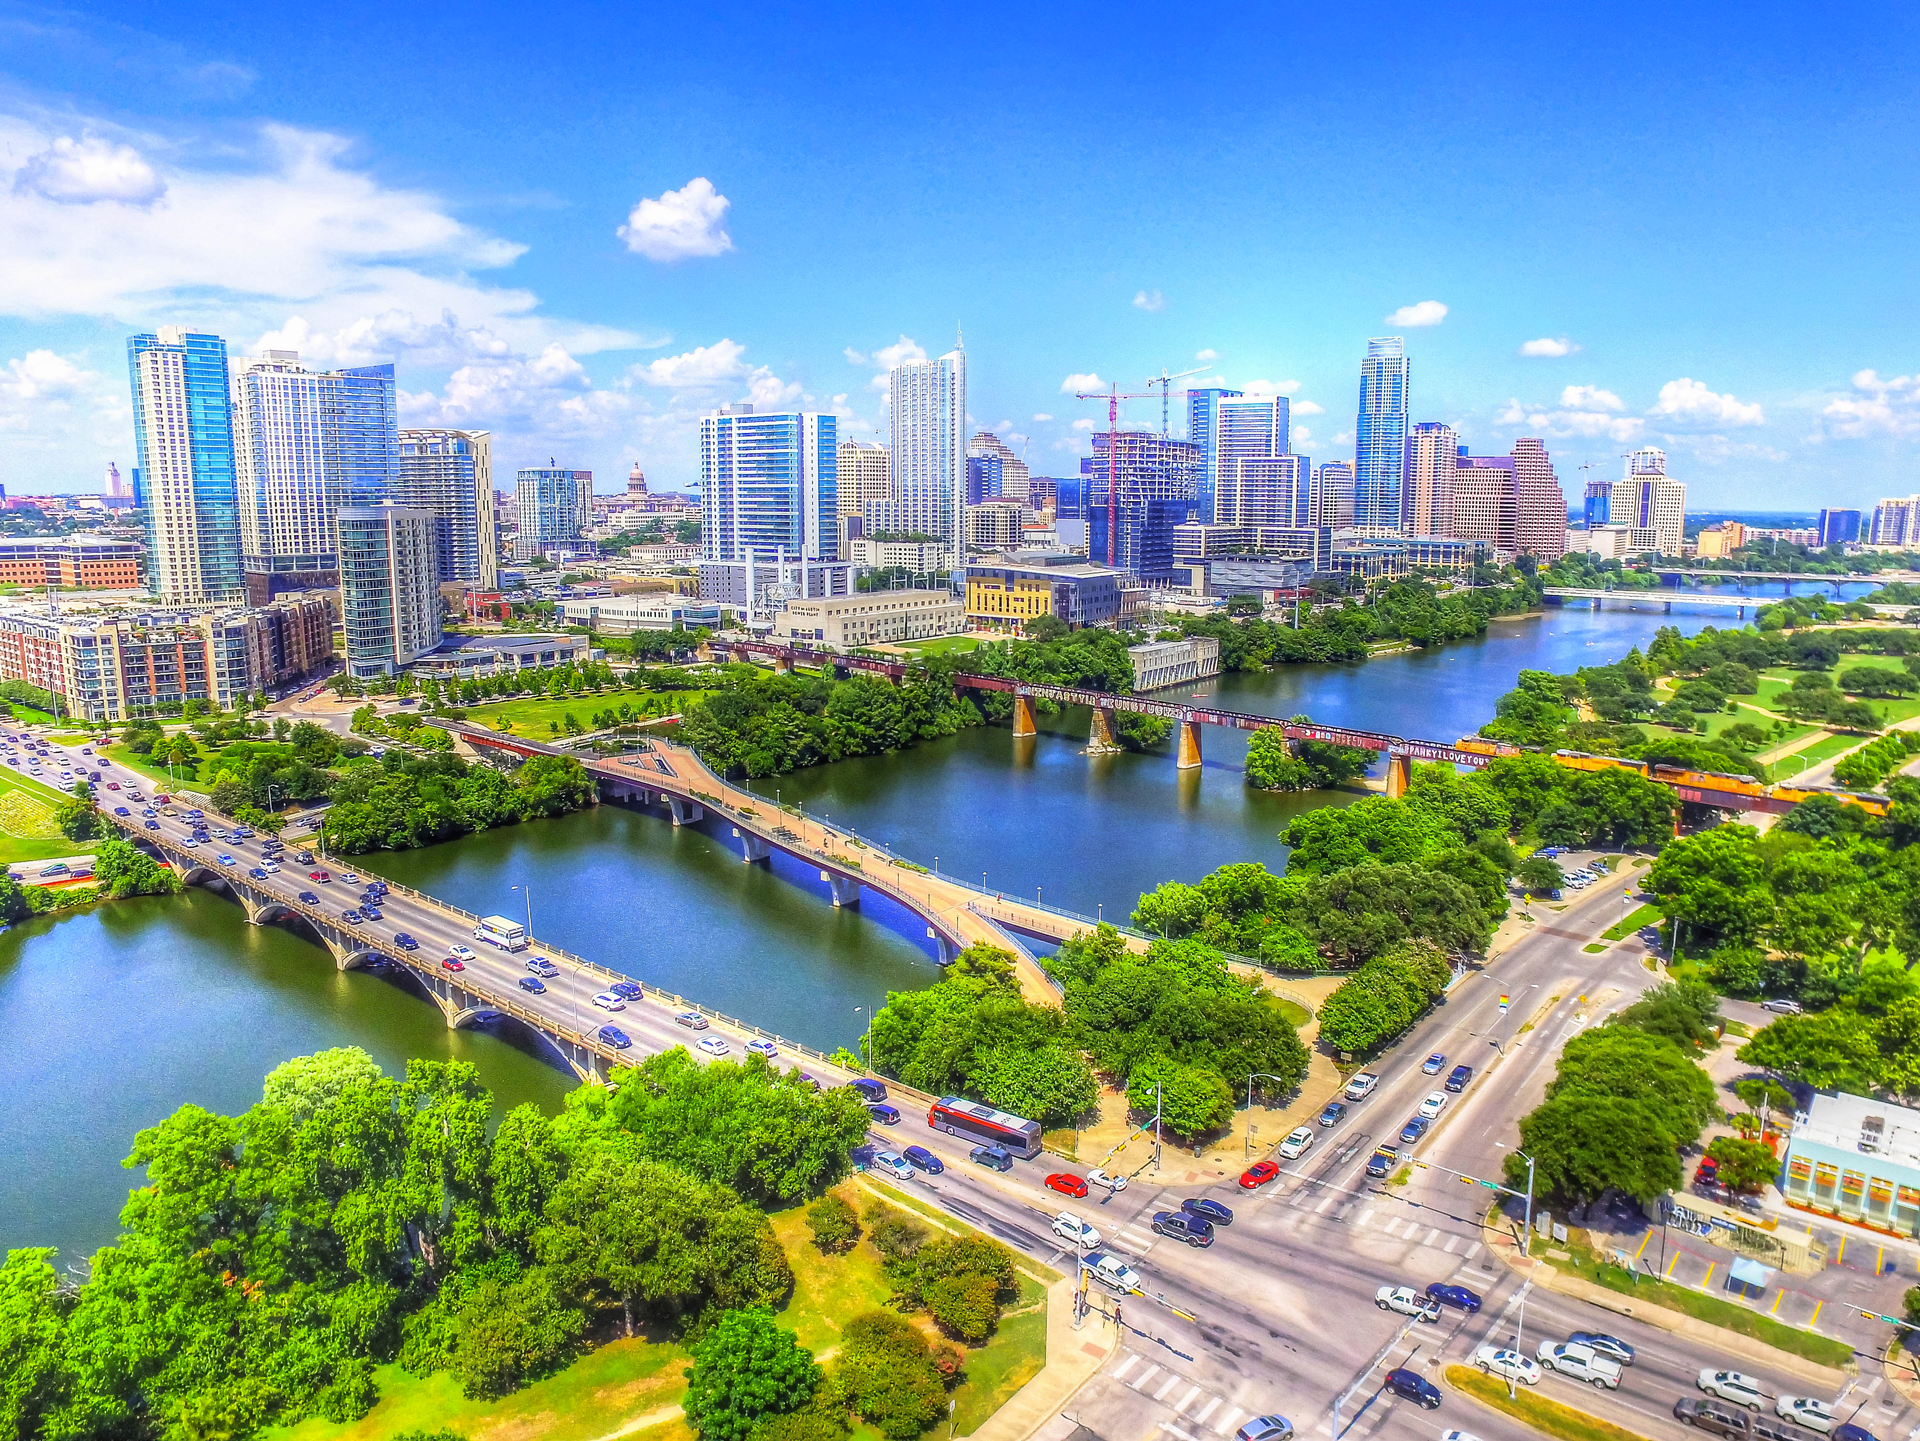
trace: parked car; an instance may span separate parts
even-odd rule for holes
[[[1440,1391],[1416,1372],[1406,1368],[1396,1368],[1385,1374],[1384,1387],[1396,1396],[1413,1401],[1425,1409],[1435,1409],[1441,1405],[1442,1399]]]
[[[1430,1322],[1438,1320],[1441,1310],[1439,1304],[1428,1296],[1408,1286],[1385,1285],[1378,1288],[1376,1295],[1376,1307]]]
[[[1253,1190],[1275,1179],[1279,1173],[1279,1166],[1271,1161],[1261,1161],[1248,1168],[1239,1179],[1239,1185],[1244,1189]]]
[[[1208,1198],[1189,1198],[1181,1201],[1179,1208],[1215,1225],[1224,1225],[1231,1224],[1233,1220],[1233,1213],[1226,1205]]]
[[[1542,1364],[1560,1373],[1605,1389],[1618,1389],[1622,1368],[1617,1362],[1590,1347],[1570,1342],[1558,1343],[1548,1340],[1540,1342],[1536,1355]]]
[[[1305,1153],[1313,1143],[1314,1133],[1311,1128],[1303,1126],[1295,1129],[1283,1140],[1277,1152],[1282,1158],[1290,1160],[1296,1159]]]
[[[1472,1081],[1474,1069],[1470,1065],[1461,1064],[1454,1067],[1447,1078],[1443,1088],[1448,1092],[1459,1093]]]
[[[1054,1173],[1045,1177],[1044,1186],[1059,1193],[1077,1198],[1082,1198],[1088,1195],[1088,1186],[1084,1179],[1070,1173]]]
[[[913,1145],[905,1148],[902,1154],[916,1169],[925,1171],[929,1174],[942,1174],[945,1168],[940,1158],[921,1146]]]
[[[1426,1290],[1429,1297],[1442,1304],[1456,1307],[1472,1314],[1480,1310],[1483,1303],[1479,1295],[1464,1287],[1448,1283],[1435,1282],[1429,1284]]]
[[[1071,1245],[1088,1248],[1098,1247],[1101,1240],[1099,1232],[1070,1212],[1062,1211],[1057,1214],[1052,1223],[1052,1231],[1057,1237]]]
[[[1509,1348],[1483,1345],[1475,1352],[1473,1364],[1484,1373],[1529,1385],[1537,1385],[1543,1371],[1535,1360]]]
[[[1198,1247],[1212,1246],[1214,1239],[1212,1224],[1207,1220],[1186,1210],[1154,1213],[1150,1228],[1156,1233]]]
[[[1329,1128],[1339,1123],[1345,1116],[1348,1109],[1346,1103],[1336,1100],[1328,1104],[1318,1116],[1318,1125],[1324,1128]]]
[[[1438,1074],[1444,1067],[1446,1063],[1446,1057],[1444,1053],[1431,1053],[1421,1066],[1422,1073],[1428,1075]]]

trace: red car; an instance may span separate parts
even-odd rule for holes
[[[1089,1192],[1085,1180],[1075,1175],[1064,1173],[1058,1173],[1047,1176],[1044,1183],[1047,1187],[1068,1196],[1079,1198],[1085,1197]]]
[[[1252,1190],[1273,1180],[1279,1173],[1279,1166],[1273,1161],[1262,1161],[1254,1165],[1244,1172],[1239,1181],[1240,1186],[1245,1189]]]
[[[316,882],[325,883],[329,883],[331,880],[330,874],[324,870],[317,870],[309,873],[309,879]]]
[[[448,956],[441,961],[442,968],[455,972],[459,972],[465,969],[465,963],[456,957]]]

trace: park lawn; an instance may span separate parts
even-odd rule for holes
[[[99,842],[76,842],[62,835],[54,820],[55,808],[69,798],[54,788],[16,774],[11,767],[0,767],[0,866],[91,853]]]
[[[979,648],[983,643],[979,638],[968,636],[950,636],[914,641],[893,643],[892,648],[919,656],[934,656],[948,654],[968,653]]]
[[[583,729],[591,728],[593,712],[608,709],[617,710],[622,703],[636,704],[644,696],[665,696],[673,711],[679,711],[705,697],[709,692],[698,690],[636,693],[624,690],[610,690],[606,692],[562,697],[529,697],[462,708],[469,721],[496,729],[500,720],[511,721],[513,733],[535,739],[551,737],[554,723],[564,726],[565,714],[572,713]],[[639,716],[642,721],[656,717]]]
[[[1796,776],[1820,763],[1868,743],[1872,737],[1848,733],[1837,733],[1781,759],[1770,768],[1776,781],[1789,783]]]

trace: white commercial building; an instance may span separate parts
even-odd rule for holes
[[[1630,532],[1629,549],[1636,554],[1650,552],[1676,557],[1682,554],[1686,497],[1686,486],[1665,475],[1666,456],[1659,448],[1647,447],[1626,456],[1626,475],[1613,485],[1609,509],[1609,522],[1628,526]]]
[[[1020,501],[989,501],[966,507],[966,544],[974,550],[999,550],[1018,549],[1022,544],[1026,526],[1034,514]]]
[[[948,590],[878,590],[837,597],[790,601],[774,621],[774,634],[781,638],[848,648],[930,638],[960,633],[965,627],[965,605]]]
[[[669,631],[701,627],[716,628],[721,624],[722,610],[720,606],[681,596],[653,595],[605,596],[563,600],[558,603],[559,614],[566,624],[583,626],[606,635],[627,635],[643,631]]]
[[[1217,676],[1220,672],[1220,641],[1211,637],[1192,637],[1177,641],[1156,641],[1128,647],[1128,652],[1133,668],[1135,690],[1143,692]]]
[[[915,575],[946,571],[952,567],[947,547],[937,541],[915,541],[863,538],[852,541],[850,560],[856,571],[900,567]]]
[[[965,352],[957,343],[954,350],[934,360],[907,360],[892,368],[889,378],[890,467],[893,499],[869,508],[865,518],[868,531],[932,535],[945,546],[949,564],[958,564],[963,552],[962,528],[967,474],[967,380]]]
[[[838,451],[837,513],[839,517],[864,516],[866,505],[890,501],[893,496],[888,450],[885,446],[847,439],[840,441]]]

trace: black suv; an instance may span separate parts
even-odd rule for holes
[[[1384,1379],[1385,1388],[1396,1396],[1414,1401],[1425,1409],[1434,1409],[1442,1404],[1441,1394],[1435,1386],[1417,1373],[1407,1368],[1397,1368],[1388,1372]]]
[[[1447,1092],[1456,1093],[1463,1091],[1466,1085],[1470,1083],[1474,1074],[1473,1067],[1462,1064],[1455,1066],[1449,1074],[1444,1084],[1444,1088]]]
[[[970,1150],[969,1158],[972,1162],[1001,1172],[1005,1172],[1011,1170],[1013,1158],[1009,1152],[1000,1147],[988,1145],[977,1145]]]
[[[1751,1434],[1751,1423],[1746,1413],[1724,1402],[1712,1399],[1680,1398],[1673,1406],[1673,1416],[1682,1422],[1736,1441],[1747,1441]]]
[[[1190,1245],[1200,1247],[1212,1246],[1214,1239],[1213,1225],[1205,1219],[1184,1211],[1156,1212],[1152,1220],[1152,1229],[1155,1233],[1185,1242]]]

